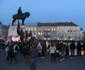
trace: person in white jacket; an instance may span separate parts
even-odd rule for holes
[[[54,44],[53,42],[48,50],[51,56],[51,61],[55,61],[56,59],[56,54],[55,56],[56,52],[56,48]]]
[[[39,42],[37,46],[37,47],[39,50],[39,57],[41,57],[42,47],[41,43]]]
[[[8,53],[8,47],[10,46],[7,46],[5,50],[6,54],[6,60],[9,60]]]

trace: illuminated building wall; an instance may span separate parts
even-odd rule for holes
[[[80,34],[81,36],[80,31],[80,27],[72,22],[57,22],[55,23],[37,23],[37,25],[32,25],[34,26],[30,25],[26,26],[22,26],[20,27],[24,30],[23,31],[27,30],[29,34],[30,31],[32,31],[33,35],[35,35],[38,39],[47,40],[80,40]]]

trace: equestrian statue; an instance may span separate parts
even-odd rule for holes
[[[21,9],[21,7],[19,7],[17,14],[15,14],[12,16],[13,20],[12,21],[12,25],[14,25],[14,22],[17,20],[22,20],[22,25],[24,25],[24,23],[25,19],[29,17],[30,15],[30,13],[29,12],[25,12],[23,13]]]

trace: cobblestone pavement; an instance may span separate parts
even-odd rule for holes
[[[58,60],[57,59],[55,63],[50,61],[50,57],[48,56],[44,57],[46,58],[39,58],[38,61],[37,66],[37,70],[85,70],[85,56],[81,57],[77,57],[74,59],[67,58],[63,61],[62,62]],[[25,63],[24,59],[22,55],[18,54],[17,60],[18,60],[17,64],[13,63],[11,66],[7,60],[6,62],[5,56],[5,52],[0,50],[0,70],[29,70],[29,65],[25,65]]]

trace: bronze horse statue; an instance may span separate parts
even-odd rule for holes
[[[30,13],[28,12],[27,12],[20,14],[21,15],[17,14],[13,15],[12,18],[13,18],[12,25],[14,25],[14,23],[17,19],[22,20],[22,25],[24,25],[24,23],[25,19],[29,17],[30,15]]]

